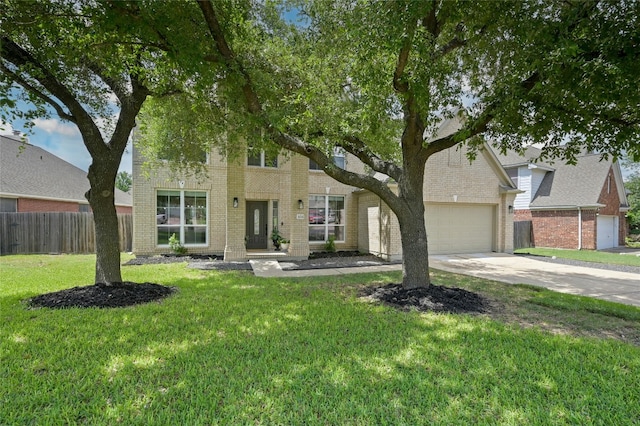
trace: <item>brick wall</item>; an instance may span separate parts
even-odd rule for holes
[[[20,212],[79,212],[79,203],[75,202],[67,202],[51,200],[47,200],[23,198],[18,198],[17,211]]]
[[[579,245],[578,230],[579,230],[578,221],[579,214],[577,210],[540,210],[531,212],[532,217],[533,235],[533,243],[535,247],[543,247],[573,249],[578,249]],[[582,249],[596,249],[596,210],[581,210],[582,228]]]

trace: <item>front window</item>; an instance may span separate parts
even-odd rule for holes
[[[250,150],[248,154],[248,158],[247,163],[249,166],[264,167],[268,167],[275,168],[278,166],[277,155],[271,156],[263,151],[256,151]]]
[[[334,237],[336,241],[345,241],[345,201],[344,196],[309,195],[309,242],[324,242],[328,240],[330,236]]]
[[[174,233],[182,245],[207,245],[207,229],[208,207],[207,193],[203,191],[162,190],[157,192],[157,209],[156,213],[157,235],[157,245],[169,245],[169,239]]]

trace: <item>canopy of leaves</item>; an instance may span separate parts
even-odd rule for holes
[[[520,148],[531,143],[545,143],[544,154],[570,161],[583,148],[609,155],[640,155],[637,142],[640,125],[640,8],[637,1],[620,2],[616,0],[571,2],[539,1],[489,2],[434,2],[406,0],[389,2],[369,1],[358,2],[304,1],[290,3],[304,18],[302,26],[282,20],[284,6],[276,2],[213,2],[224,34],[236,61],[232,64],[222,59],[215,41],[206,30],[188,33],[191,49],[174,53],[185,77],[180,98],[159,100],[146,111],[143,145],[179,148],[198,139],[221,146],[225,154],[236,155],[238,143],[269,145],[260,129],[271,126],[330,152],[332,145],[348,146],[350,140],[357,139],[377,157],[401,166],[403,162],[400,142],[411,120],[418,120],[424,147],[429,147],[440,122],[461,109],[467,115],[467,126],[455,135],[455,142],[467,140],[476,133],[485,133],[504,148]],[[250,113],[244,93],[248,83],[259,96],[260,114]],[[168,22],[167,37],[186,37],[180,15]],[[202,23],[201,12],[191,9],[190,24]],[[435,151],[449,147],[452,142],[431,147]]]
[[[630,176],[628,180],[625,183],[625,189],[630,192],[627,197],[630,209],[627,214],[627,221],[630,229],[637,233],[640,232],[640,173],[636,172]]]
[[[115,186],[117,188],[124,192],[129,192],[133,183],[131,174],[125,171],[121,171],[116,175]]]

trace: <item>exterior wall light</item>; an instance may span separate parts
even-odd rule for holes
[[[511,205],[509,205],[508,208],[508,212],[509,214],[513,214],[514,210],[513,206]]]
[[[303,209],[304,208],[304,204],[302,200],[300,198],[298,201],[298,207],[299,209]]]
[[[234,197],[233,200],[233,208],[238,208],[239,204],[239,202],[238,197]]]

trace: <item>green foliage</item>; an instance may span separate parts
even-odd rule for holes
[[[181,255],[186,254],[187,250],[181,243],[179,239],[177,238],[175,233],[170,236],[169,241],[169,246],[172,252],[176,254]]]
[[[5,424],[262,424],[581,424],[626,424],[640,417],[639,347],[604,337],[592,338],[585,324],[597,324],[605,336],[638,335],[638,320],[621,320],[610,307],[595,315],[586,305],[572,310],[528,302],[539,294],[527,288],[437,272],[433,279],[444,285],[462,286],[492,295],[505,311],[536,327],[505,323],[485,315],[459,315],[404,312],[357,299],[361,287],[397,281],[401,274],[359,274],[301,279],[260,279],[250,274],[186,269],[182,263],[123,267],[126,281],[158,283],[177,287],[179,291],[161,302],[116,309],[26,309],[22,301],[38,294],[92,283],[95,256],[3,256],[0,286],[0,383],[0,423]],[[568,303],[583,298],[562,294]],[[575,330],[562,321],[575,321]],[[627,317],[638,308],[628,307]]]
[[[328,239],[325,244],[324,247],[325,251],[333,253],[336,252],[335,240],[335,236],[333,235],[329,235]]]
[[[630,192],[627,196],[630,208],[627,214],[627,222],[633,232],[640,232],[640,172],[636,172],[630,176],[630,178],[624,183],[625,189]]]
[[[131,174],[125,171],[120,171],[116,176],[115,187],[119,189],[124,192],[129,192],[133,183]]]

